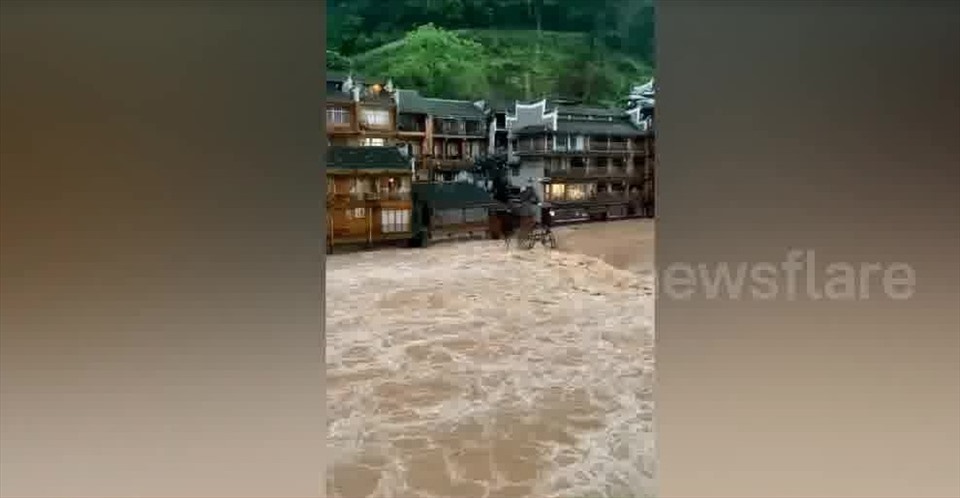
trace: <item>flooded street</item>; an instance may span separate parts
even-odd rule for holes
[[[327,474],[328,495],[335,498],[384,497],[635,497],[652,495],[656,468],[653,421],[653,223],[633,220],[558,228],[559,251],[506,249],[502,241],[478,241],[436,245],[426,249],[395,249],[328,256],[326,280],[328,452],[334,455]]]

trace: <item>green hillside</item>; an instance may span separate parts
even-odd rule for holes
[[[578,98],[590,103],[612,104],[623,98],[630,86],[646,81],[653,74],[653,4],[647,0],[399,0],[376,3],[359,0],[328,3],[328,39],[327,68],[374,76],[390,76],[399,87],[419,90],[425,94],[438,97],[476,99],[490,96],[506,100],[559,96]]]

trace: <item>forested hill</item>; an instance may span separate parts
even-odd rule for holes
[[[399,87],[419,90],[427,96],[474,99],[490,96],[507,100],[560,96],[578,98],[590,103],[612,104],[622,99],[631,86],[645,82],[653,73],[654,33],[653,0],[327,0],[327,68],[378,77],[389,75]]]

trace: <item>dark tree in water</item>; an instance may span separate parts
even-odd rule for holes
[[[508,203],[510,197],[508,176],[510,171],[511,166],[508,164],[506,156],[501,154],[482,157],[476,160],[473,167],[473,173],[476,178],[480,179],[487,180],[492,197],[499,202]]]

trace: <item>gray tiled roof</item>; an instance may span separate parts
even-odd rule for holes
[[[578,105],[560,105],[558,115],[584,116],[613,117],[623,117],[625,113],[624,109],[594,107]]]
[[[413,183],[412,192],[416,199],[426,202],[436,208],[451,208],[477,206],[492,206],[498,204],[486,190],[474,184],[466,182],[455,182],[451,183]]]
[[[389,146],[373,146],[363,147],[341,146],[330,146],[327,152],[327,169],[384,169],[410,171],[410,164],[397,148]]]
[[[451,117],[480,119],[484,117],[484,112],[470,101],[443,99],[424,97],[414,90],[398,90],[399,104],[398,110],[402,113],[417,114],[426,114],[438,117]]]
[[[643,135],[642,131],[626,119],[621,119],[612,122],[598,121],[570,121],[558,120],[557,125],[557,131],[560,133],[574,133],[588,135],[636,136]]]
[[[325,101],[330,102],[348,102],[352,101],[352,97],[348,94],[338,90],[334,90],[327,88],[325,95]]]
[[[623,119],[612,121],[558,120],[556,133],[561,133],[604,136],[608,135],[613,136],[642,136],[644,132],[627,120]],[[514,131],[518,135],[532,135],[551,132],[546,126],[537,125],[535,126],[530,126]]]

